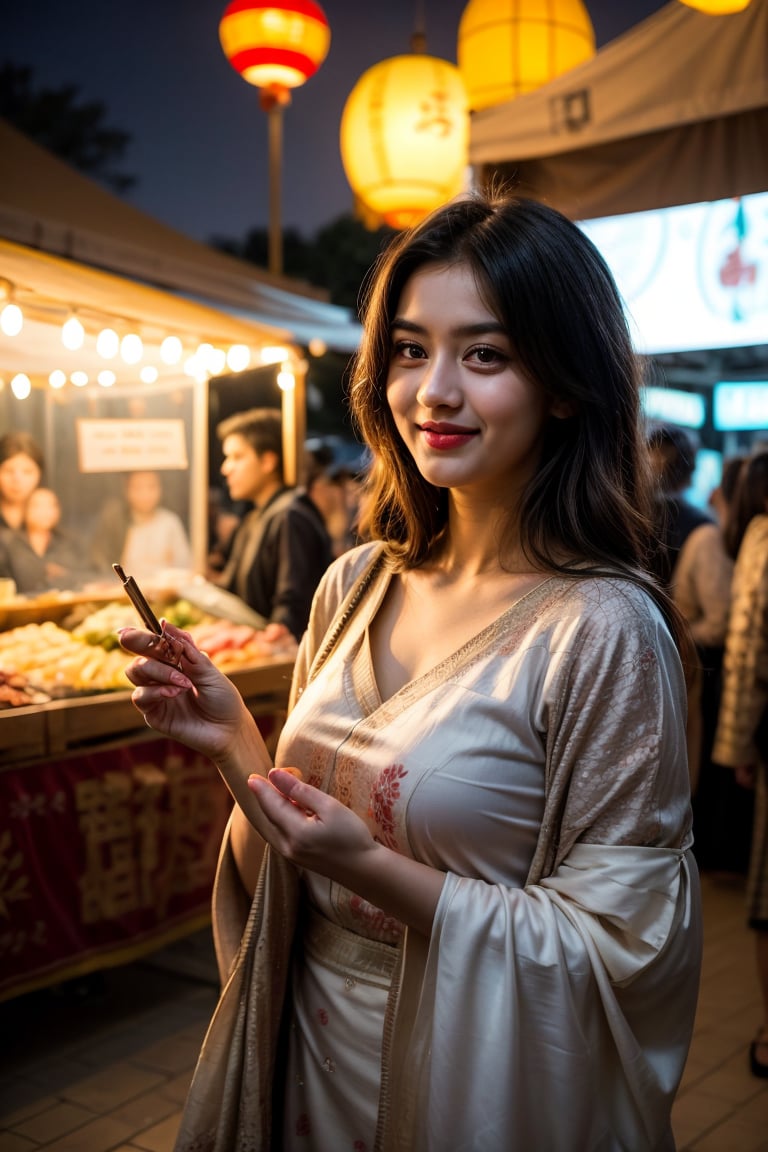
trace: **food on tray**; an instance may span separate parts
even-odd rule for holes
[[[89,614],[70,630],[50,621],[23,625],[0,633],[0,676],[15,683],[15,677],[23,676],[44,697],[30,702],[41,703],[53,695],[124,690],[132,688],[124,672],[133,657],[119,647],[117,632],[123,626],[137,626],[135,608],[129,603],[110,602]],[[282,657],[288,659],[295,657],[297,644],[291,635],[274,642],[266,641],[264,631],[208,616],[183,599],[160,608],[161,615],[189,631],[195,642],[225,672],[246,668],[267,658]]]

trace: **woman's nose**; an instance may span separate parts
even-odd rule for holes
[[[454,408],[459,407],[462,402],[459,371],[453,359],[437,355],[427,363],[421,378],[417,395],[418,402],[424,407],[433,408],[443,406]]]

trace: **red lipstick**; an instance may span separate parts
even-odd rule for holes
[[[470,429],[462,426],[448,423],[428,421],[419,426],[427,445],[431,448],[441,451],[448,451],[457,449],[462,447],[478,434],[477,430]]]

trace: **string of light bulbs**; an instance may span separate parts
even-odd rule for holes
[[[62,350],[67,353],[76,353],[85,348],[87,341],[93,341],[93,350],[104,365],[94,374],[79,366],[66,371],[60,366],[55,367],[40,381],[58,392],[68,383],[79,389],[93,383],[108,389],[119,382],[121,364],[138,371],[140,382],[150,385],[158,381],[161,365],[166,368],[178,367],[183,374],[200,382],[228,371],[236,374],[256,365],[283,364],[288,374],[293,353],[289,348],[278,345],[263,345],[257,348],[245,343],[230,343],[226,347],[204,340],[198,341],[187,332],[180,334],[168,331],[167,327],[152,329],[146,322],[96,311],[89,307],[71,306],[22,289],[8,280],[0,279],[0,333],[11,340],[21,335],[26,320],[57,326],[60,330]],[[17,372],[10,380],[10,388],[17,399],[24,399],[31,394],[33,384],[29,373]]]

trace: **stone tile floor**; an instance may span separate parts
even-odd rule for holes
[[[195,1058],[217,994],[210,934],[206,931],[137,963],[102,973],[95,979],[42,991],[0,1005],[0,1152],[170,1152]],[[744,924],[742,879],[704,876],[705,956],[700,1000],[692,1049],[674,1111],[674,1126],[679,1152],[768,1152],[768,1082],[752,1078],[747,1068],[747,1047],[758,1021],[759,1001],[751,936]]]

